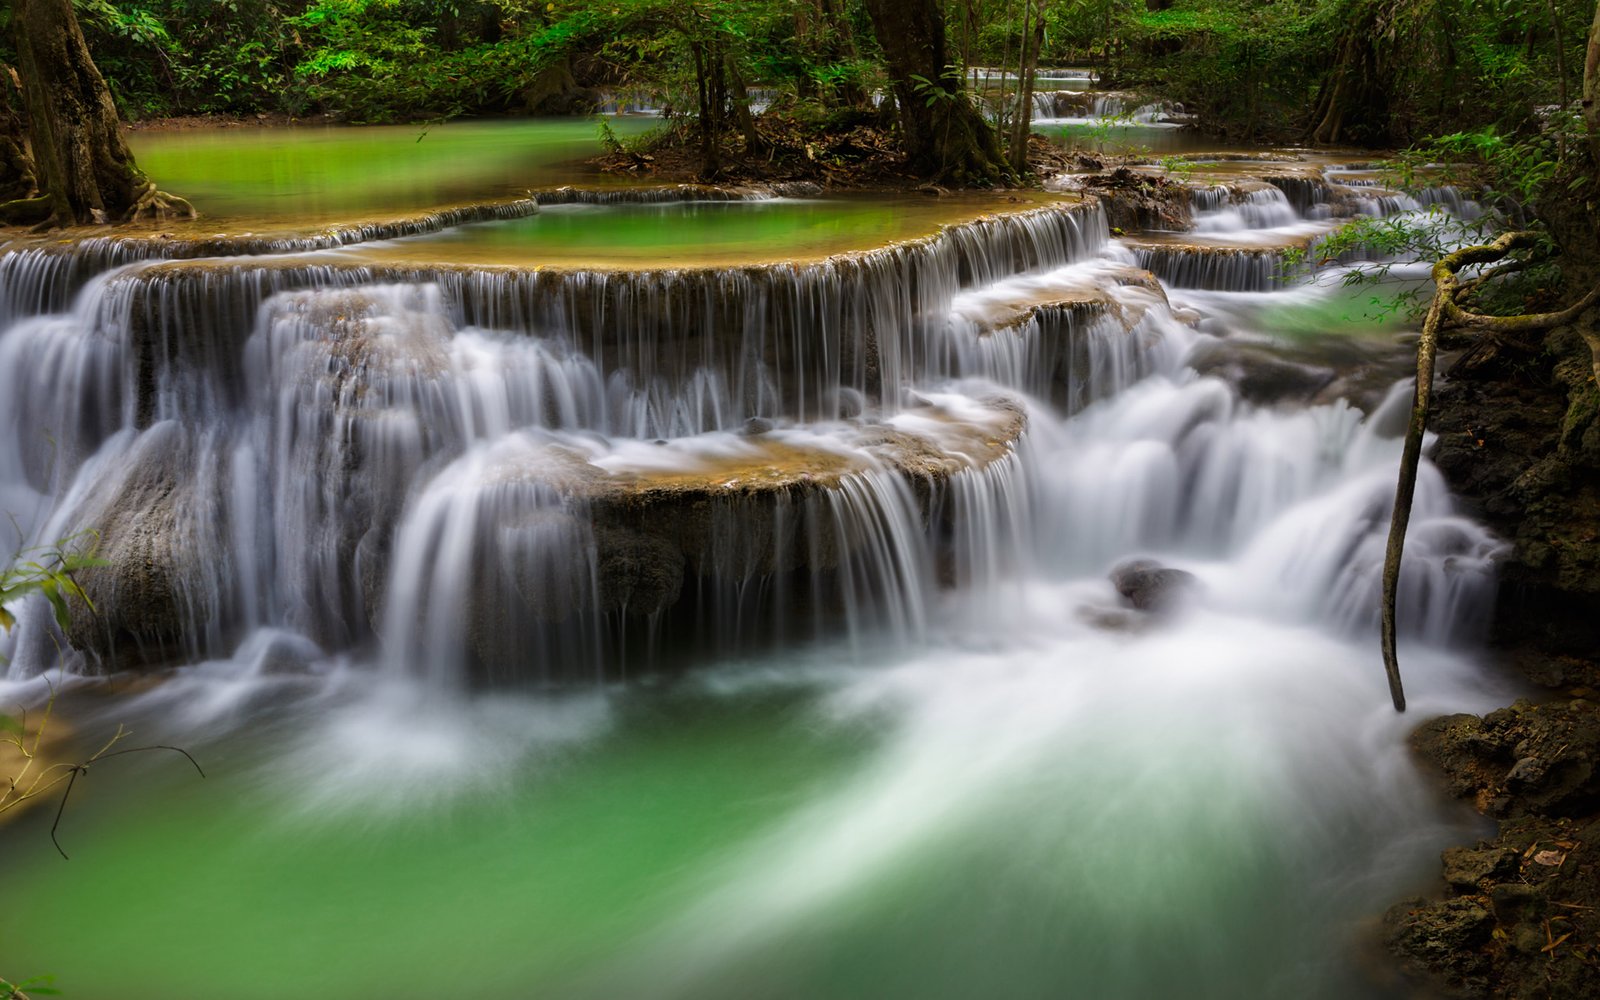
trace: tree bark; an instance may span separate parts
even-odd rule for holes
[[[31,198],[37,194],[37,178],[29,144],[25,118],[22,111],[20,87],[15,72],[10,66],[0,65],[0,202]]]
[[[907,167],[917,175],[958,186],[989,186],[1012,178],[994,131],[967,98],[958,73],[946,75],[950,66],[942,10],[936,0],[866,0],[868,12],[887,63],[897,106]]]
[[[64,225],[123,221],[142,215],[195,214],[187,202],[160,192],[137,165],[125,142],[109,89],[95,66],[69,0],[12,0],[12,20],[38,185],[48,200],[53,222]]]
[[[750,109],[749,89],[738,67],[736,57],[730,52],[724,57],[729,90],[729,102],[745,140],[745,156],[765,156],[769,148],[760,134]]]

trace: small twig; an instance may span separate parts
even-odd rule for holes
[[[155,750],[167,750],[181,754],[190,762],[202,779],[206,777],[205,773],[194,757],[187,751],[178,747],[167,745],[151,745],[141,747],[131,748],[115,751],[98,758],[98,760],[104,760],[125,754]]]
[[[84,765],[75,765],[73,767],[51,828],[50,835],[53,843],[65,861],[71,859],[61,846],[57,837],[57,831],[65,810],[71,792],[79,774],[85,770]]]
[[[57,832],[72,790],[79,775],[87,773],[90,764],[127,754],[157,750],[169,750],[183,755],[194,767],[204,780],[205,776],[203,769],[188,751],[170,745],[153,745],[106,752],[123,734],[123,730],[119,727],[118,734],[99,752],[83,763],[70,766],[70,773],[50,833],[52,841],[64,860],[71,860],[60,844]]]

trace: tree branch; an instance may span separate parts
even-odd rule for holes
[[[1416,377],[1411,416],[1404,443],[1382,577],[1381,640],[1383,658],[1393,704],[1397,712],[1405,711],[1405,700],[1396,649],[1396,603],[1401,564],[1430,402],[1439,330],[1446,319],[1479,330],[1490,337],[1549,328],[1569,322],[1600,299],[1600,286],[1567,308],[1554,312],[1502,317],[1485,315],[1463,309],[1456,299],[1475,285],[1464,286],[1457,275],[1465,267],[1499,261],[1515,250],[1530,247],[1538,241],[1535,233],[1509,232],[1486,245],[1463,248],[1443,257],[1433,268],[1435,290],[1418,345]],[[1591,340],[1586,333],[1585,338],[1593,348],[1600,339]]]

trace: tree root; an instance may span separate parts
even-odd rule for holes
[[[1599,286],[1569,307],[1555,312],[1509,316],[1490,316],[1466,310],[1459,300],[1480,286],[1484,277],[1463,284],[1457,275],[1465,267],[1499,261],[1516,250],[1529,248],[1537,242],[1534,233],[1514,232],[1503,235],[1490,244],[1465,248],[1445,256],[1432,269],[1435,290],[1418,345],[1416,383],[1399,472],[1382,579],[1382,651],[1391,696],[1397,713],[1406,709],[1396,650],[1396,602],[1405,537],[1409,521],[1430,400],[1439,332],[1446,322],[1474,330],[1490,344],[1508,343],[1523,346],[1516,334],[1545,330],[1574,320],[1600,298]],[[1600,377],[1600,333],[1583,329],[1584,338],[1595,355],[1596,374]],[[1468,358],[1479,352],[1475,346]]]
[[[36,233],[73,226],[78,221],[61,215],[52,197],[46,194],[37,197],[0,202],[0,224],[28,226]],[[153,182],[148,182],[132,205],[119,221],[127,222],[143,220],[194,219],[198,214],[192,204],[183,198],[157,189]],[[95,210],[92,220],[96,224],[105,224],[111,221],[103,211]]]
[[[147,182],[146,187],[137,198],[124,217],[124,221],[133,221],[141,219],[162,220],[168,218],[195,219],[198,213],[187,200],[175,195],[158,190],[154,182]]]
[[[18,199],[0,203],[0,223],[11,225],[31,225],[52,219],[54,215],[54,206],[49,196],[42,196]]]

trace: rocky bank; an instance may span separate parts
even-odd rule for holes
[[[1482,717],[1458,715],[1426,721],[1413,734],[1412,747],[1439,774],[1450,795],[1466,800],[1498,824],[1494,838],[1442,852],[1442,892],[1397,903],[1383,918],[1384,943],[1419,990],[1450,996],[1557,1000],[1600,997],[1600,704],[1600,484],[1600,394],[1579,328],[1554,329],[1538,353],[1506,351],[1452,370],[1439,393],[1432,428],[1439,437],[1433,458],[1469,510],[1510,541],[1491,638],[1492,652],[1524,678],[1536,696]],[[1592,311],[1579,322],[1598,322]]]

